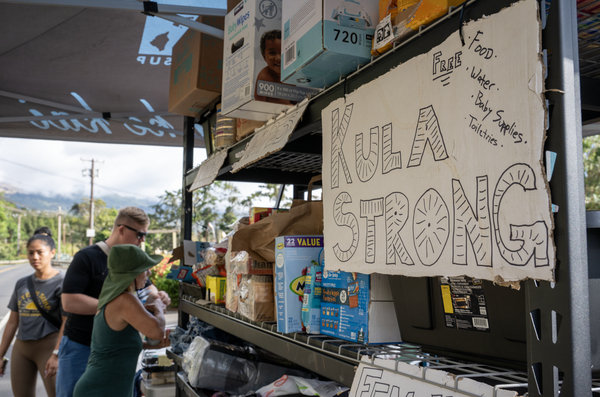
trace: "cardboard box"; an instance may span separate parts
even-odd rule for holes
[[[272,276],[273,274],[274,262],[261,262],[253,260],[247,252],[241,250],[234,258],[230,259],[230,271],[239,274],[262,275],[267,275]]]
[[[276,238],[275,256],[276,260],[275,273],[275,289],[276,295],[275,299],[277,312],[277,330],[284,333],[299,332],[303,330],[301,317],[302,309],[302,301],[306,272],[312,261],[321,263],[323,258],[323,235],[316,236],[281,236]]]
[[[357,273],[324,270],[322,282],[321,321],[320,333],[359,343],[372,344],[401,342],[400,332],[394,310],[394,304],[391,298],[391,291],[385,275],[374,275],[373,279],[368,275]],[[389,298],[389,300],[377,301],[373,298]],[[383,288],[385,290],[380,293],[379,288]]]
[[[320,316],[321,318],[322,281],[322,266],[317,264],[314,262],[307,273],[305,280],[305,284],[302,307],[302,320],[306,333],[313,334],[319,334],[321,325]]]
[[[203,262],[202,251],[203,251],[210,247],[210,243],[204,242],[197,242],[186,240],[185,239],[183,245],[178,247],[173,250],[172,256],[168,262],[168,263],[172,263],[178,260],[180,261],[180,265],[171,265],[170,273],[167,275],[167,279],[181,280],[181,281],[189,283],[195,282],[192,276],[193,266],[199,263]]]
[[[283,12],[282,81],[300,86],[321,88],[338,82],[340,77],[355,71],[358,65],[370,62],[373,36],[378,20],[378,0],[303,0],[286,2]]]
[[[240,0],[227,0],[227,13],[228,13],[234,9],[240,2]]]
[[[192,266],[204,261],[202,254],[203,251],[210,247],[210,243],[206,242],[201,242],[185,240],[182,245],[174,249],[171,257],[168,263],[171,263],[177,260],[182,260],[182,264],[181,262],[180,265]]]
[[[420,26],[429,24],[447,13],[450,7],[457,7],[465,1],[463,0],[414,0],[409,1],[391,1],[400,5],[393,8],[392,4],[389,7],[391,23],[394,37],[391,41],[382,47],[376,49],[374,45],[371,55],[378,55],[384,53],[393,47],[393,43],[405,40],[418,31]],[[381,13],[384,9],[388,12],[388,6],[380,7],[380,22],[386,15],[382,17]],[[390,0],[381,0],[381,3],[390,3]],[[379,30],[379,25],[376,30]]]
[[[225,303],[226,291],[227,282],[226,281],[226,277],[218,276],[206,276],[206,289],[207,299],[215,303]]]
[[[262,121],[267,121],[304,99],[308,93],[314,93],[314,90],[308,90],[281,83],[281,18],[282,0],[245,0],[237,5],[225,18],[224,60],[222,102],[222,113],[231,117]]]
[[[238,304],[238,300],[239,288],[242,276],[241,274],[231,273],[228,272],[226,278],[226,290],[225,305],[227,309],[233,312],[237,312]]]
[[[221,40],[206,34],[201,33],[192,29],[188,30],[173,47],[169,94],[169,112],[193,117],[220,95],[222,88],[222,73],[223,45]],[[219,29],[224,29],[224,17],[200,16],[197,21]]]
[[[236,133],[236,137],[237,141],[238,141],[244,138],[248,135],[254,132],[254,130],[263,126],[266,122],[238,118],[237,121]]]
[[[274,301],[273,276],[243,275],[240,283],[238,299],[238,313],[254,321],[275,321],[275,305]]]
[[[274,213],[278,213],[282,212],[289,211],[288,209],[265,208],[265,207],[253,207],[250,209],[249,220],[249,225],[253,224],[269,216]]]

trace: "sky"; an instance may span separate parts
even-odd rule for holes
[[[104,194],[114,194],[151,199],[158,197],[166,190],[170,191],[180,189],[182,185],[183,159],[183,148],[139,145],[106,144],[9,138],[0,138],[0,183],[5,183],[28,193],[40,193],[46,195],[78,195],[89,196],[91,178],[83,175],[82,170],[91,168],[91,159],[95,159],[95,169],[99,170],[99,177],[94,182],[95,197]],[[196,148],[194,152],[194,164],[199,165],[206,157],[205,149]]]
[[[140,145],[108,144],[10,138],[0,138],[0,184],[8,184],[23,192],[42,194],[48,196],[56,195],[89,197],[91,177],[83,175],[82,171],[91,169],[91,161],[81,161],[95,159],[95,167],[99,172],[99,178],[94,179],[94,196],[100,198],[104,194],[116,194],[127,197],[136,197],[158,201],[158,197],[166,192],[181,189],[183,170],[183,148]],[[242,193],[248,195],[257,190],[260,184],[248,183],[234,183]],[[194,166],[199,165],[207,156],[204,148],[194,148]],[[257,205],[271,205],[267,202],[257,202]]]

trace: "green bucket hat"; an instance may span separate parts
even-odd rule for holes
[[[108,257],[108,275],[104,282],[99,298],[98,309],[100,309],[125,291],[138,275],[153,267],[162,261],[163,257],[159,255],[148,255],[143,250],[136,246],[127,244],[128,245],[117,245],[111,248]]]

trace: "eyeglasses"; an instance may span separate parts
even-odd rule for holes
[[[138,239],[142,239],[144,237],[149,233],[145,232],[142,232],[135,229],[127,225],[123,224],[118,224],[117,227],[123,226],[124,227],[128,229],[137,233],[137,237]]]

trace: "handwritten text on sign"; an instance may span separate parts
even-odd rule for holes
[[[433,367],[421,367],[401,361],[380,359],[376,359],[373,365],[367,356],[358,366],[349,395],[351,397],[463,397],[475,395],[485,397],[516,397],[517,393],[513,391],[500,389],[494,392],[494,387],[467,377],[461,378]],[[421,379],[427,379],[426,383]]]
[[[326,265],[332,269],[373,273],[403,274],[412,276],[463,275],[498,281],[514,281],[529,278],[553,280],[554,252],[549,194],[541,163],[545,114],[542,95],[543,73],[539,58],[540,42],[537,3],[533,0],[524,0],[496,14],[463,26],[465,45],[461,44],[458,31],[427,54],[416,57],[342,99],[333,102],[323,111],[325,238]]]

